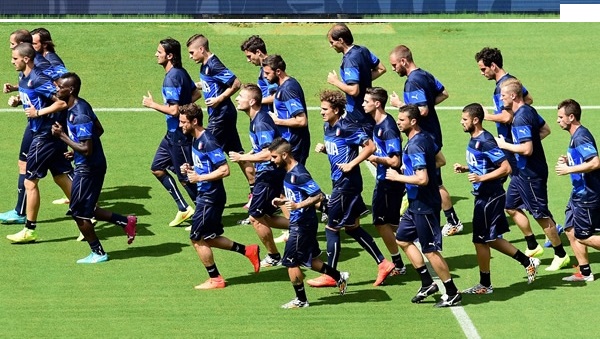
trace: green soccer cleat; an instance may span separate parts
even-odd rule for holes
[[[37,238],[37,234],[35,230],[30,229],[26,228],[23,228],[22,230],[17,233],[10,235],[8,235],[5,237],[13,243],[26,243],[35,242]]]

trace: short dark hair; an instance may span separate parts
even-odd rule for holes
[[[282,153],[287,153],[292,156],[291,149],[291,145],[286,139],[281,137],[276,137],[270,144],[268,148],[269,152],[276,151]]]
[[[25,57],[29,57],[32,62],[33,62],[36,54],[36,52],[31,43],[27,43],[23,42],[25,43],[21,43],[16,46],[15,46],[13,50],[17,51],[20,56]]]
[[[267,49],[264,40],[257,35],[252,35],[240,45],[241,51],[246,51],[246,50],[252,53],[257,53],[255,52],[260,51],[264,54],[267,54]]]
[[[325,101],[330,103],[331,107],[338,110],[338,115],[343,115],[345,111],[345,106],[347,102],[345,96],[341,91],[335,90],[324,90],[320,92],[319,97],[321,102]]]
[[[372,99],[380,103],[383,108],[386,104],[388,99],[388,94],[386,90],[384,88],[380,87],[371,87],[373,88],[368,88],[367,87],[365,95],[366,94],[370,95]]]
[[[158,42],[164,49],[166,54],[172,54],[173,57],[171,62],[175,68],[182,68],[182,62],[181,47],[180,42],[172,38],[168,37]]]
[[[333,26],[328,33],[329,37],[330,35],[333,40],[339,40],[340,38],[348,45],[352,45],[354,41],[353,36],[348,26],[344,23],[340,23]]]
[[[196,119],[199,126],[203,126],[203,113],[201,107],[200,107],[194,103],[190,103],[179,107],[179,114],[182,115],[186,116],[187,120],[191,122],[195,119]]]
[[[276,55],[270,55],[263,60],[262,65],[263,67],[267,66],[271,68],[274,71],[278,69],[285,72],[286,68],[286,64],[282,57],[280,55],[274,54]]]
[[[31,36],[35,35],[35,34],[39,35],[40,39],[40,43],[46,47],[44,47],[47,51],[55,53],[55,46],[52,40],[51,34],[50,33],[47,29],[43,28],[40,27],[35,29],[30,32]]]
[[[26,43],[32,43],[32,37],[29,31],[24,29],[18,29],[10,34],[15,36],[15,41],[17,44]]]
[[[568,115],[572,115],[575,117],[576,121],[580,121],[581,117],[582,111],[581,107],[579,103],[573,99],[566,99],[559,103],[558,107],[556,108],[559,109],[564,108],[565,113]]]
[[[256,84],[252,83],[249,83],[242,85],[241,90],[245,90],[249,92],[250,93],[250,97],[253,99],[260,105],[262,101],[262,92],[260,88]]]
[[[209,42],[207,38],[204,35],[200,34],[193,34],[188,40],[186,44],[186,47],[188,47],[197,41],[198,41],[198,43],[208,51],[210,50],[209,47]]]
[[[399,45],[394,48],[390,54],[395,56],[394,57],[397,59],[406,58],[408,62],[414,62],[411,50],[406,46],[404,45]]]
[[[463,112],[468,113],[471,118],[478,118],[480,123],[483,122],[484,118],[484,110],[481,104],[477,103],[471,103],[463,108]]]
[[[421,114],[418,106],[414,104],[409,104],[407,105],[402,106],[399,108],[399,112],[406,113],[408,118],[409,118],[410,120],[415,119],[418,124],[421,118]]]
[[[499,68],[503,68],[503,58],[500,50],[496,48],[484,47],[481,51],[475,54],[475,59],[478,63],[481,60],[486,67],[490,67],[492,63],[495,63]]]
[[[68,83],[73,89],[72,94],[73,96],[78,97],[81,87],[81,80],[79,76],[76,73],[72,72],[68,72],[64,74],[63,74],[58,78],[61,79],[65,79]]]

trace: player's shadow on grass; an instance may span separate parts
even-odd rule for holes
[[[379,289],[361,289],[357,290],[352,288],[354,285],[350,285],[345,295],[339,295],[337,288],[332,288],[332,295],[319,298],[318,300],[310,302],[310,306],[332,305],[354,303],[377,302],[391,301],[392,300],[386,291]]]
[[[262,268],[258,274],[254,273],[247,273],[249,274],[233,277],[226,277],[227,285],[237,285],[262,283],[283,282],[287,282],[289,285],[289,277],[287,269],[285,267],[279,266],[280,267]]]
[[[126,249],[120,250],[109,251],[110,260],[116,260],[127,259],[135,257],[160,257],[169,256],[178,253],[182,252],[183,248],[189,247],[189,245],[181,243],[171,242],[154,245],[144,246],[133,246]]]
[[[493,293],[488,295],[477,295],[463,294],[463,300],[462,304],[465,306],[476,304],[481,304],[491,302],[497,302],[506,301],[516,297],[518,297],[529,291],[536,290],[554,290],[563,283],[560,278],[546,275],[542,277],[538,276],[532,284],[528,284],[526,278],[509,286],[499,288],[495,287]]]
[[[476,254],[461,254],[463,255],[448,257],[444,257],[451,271],[462,269],[469,269],[478,267],[477,259]],[[475,250],[473,247],[472,251],[475,252]]]
[[[114,187],[104,187],[100,196],[100,201],[116,200],[139,199],[150,199],[151,197],[149,193],[151,186],[118,186]]]
[[[125,201],[120,201],[112,202],[100,201],[99,206],[103,209],[116,213],[120,214],[127,215],[133,214],[137,216],[146,216],[152,214],[147,210],[146,210],[143,204],[134,203]]]

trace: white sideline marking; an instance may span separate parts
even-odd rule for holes
[[[459,324],[465,335],[468,339],[479,339],[481,338],[475,326],[470,318],[462,306],[456,306],[452,307],[449,307]],[[426,257],[423,257],[433,278],[437,285],[440,287],[440,291],[445,295],[445,288],[441,280],[432,268]],[[366,165],[373,177],[376,177],[376,168],[370,162],[366,161],[365,162]],[[415,244],[420,248],[419,243]]]

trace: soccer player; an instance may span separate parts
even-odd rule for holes
[[[255,84],[245,84],[236,98],[237,108],[247,114],[250,119],[249,130],[250,139],[252,144],[252,149],[249,153],[243,154],[235,152],[230,152],[229,157],[234,162],[246,161],[255,164],[255,183],[249,208],[250,221],[261,241],[267,249],[267,255],[261,262],[261,267],[267,267],[280,266],[282,258],[274,242],[272,228],[289,229],[289,220],[283,217],[275,215],[276,208],[272,203],[273,199],[280,196],[283,189],[283,181],[284,171],[275,167],[271,162],[271,154],[267,148],[274,139],[281,136],[278,129],[265,108],[261,105],[262,99],[261,89]]]
[[[260,68],[257,83],[262,92],[262,107],[268,111],[273,111],[273,106],[274,94],[277,89],[278,85],[269,83],[267,79],[264,76],[262,63],[268,56],[266,45],[263,39],[257,35],[252,35],[242,43],[240,47],[242,52],[246,55],[247,61]]]
[[[217,56],[210,51],[208,39],[201,34],[195,34],[188,39],[187,46],[190,58],[196,63],[200,65],[200,82],[208,112],[208,124],[206,128],[216,139],[218,143],[227,154],[233,152],[244,153],[237,129],[237,110],[231,99],[241,86],[239,79],[221,62]],[[240,160],[238,163],[248,182],[251,194],[254,181],[254,165]]]
[[[438,219],[441,206],[441,200],[436,172],[436,162],[439,162],[440,152],[431,135],[421,129],[419,122],[423,118],[419,106],[411,104],[400,107],[397,122],[401,132],[405,134],[408,139],[402,154],[402,161],[404,168],[403,174],[399,174],[396,169],[386,169],[386,179],[405,183],[409,204],[408,208],[401,218],[396,237],[398,244],[403,250],[420,276],[422,285],[411,301],[415,303],[419,303],[439,290],[424,262],[423,253],[444,285],[446,293],[434,306],[439,307],[447,307],[459,304],[462,298],[449,272],[449,267],[440,252],[442,248],[442,237]],[[418,240],[421,246],[421,252],[414,243]]]
[[[509,232],[508,223],[504,212],[506,193],[503,187],[503,178],[509,175],[511,167],[503,151],[499,149],[493,135],[483,128],[484,110],[480,104],[473,103],[464,107],[462,112],[461,123],[464,132],[469,133],[470,137],[466,153],[467,167],[456,162],[453,169],[457,173],[468,173],[468,179],[473,188],[472,192],[475,198],[473,216],[473,232],[472,241],[475,247],[480,273],[480,280],[478,284],[462,292],[469,294],[489,294],[493,292],[490,265],[491,253],[490,249],[492,248],[516,260],[525,268],[529,283],[534,282],[540,262],[540,259],[528,257],[509,242],[502,238],[502,234]]]
[[[338,53],[343,53],[342,64],[341,62],[339,78],[335,71],[329,72],[327,79],[328,83],[336,87],[345,93],[346,97],[346,115],[349,120],[358,124],[364,128],[366,133],[370,136],[375,123],[370,115],[365,113],[362,105],[367,88],[372,87],[372,81],[378,78],[386,72],[386,68],[377,56],[375,55],[366,47],[354,44],[354,39],[351,31],[346,24],[340,23],[334,25],[329,31],[327,36],[330,46]]]
[[[421,129],[431,134],[441,152],[443,145],[442,132],[435,106],[448,98],[448,93],[440,81],[435,78],[432,74],[416,66],[414,62],[411,50],[407,47],[403,45],[398,45],[392,51],[390,55],[390,62],[394,71],[402,77],[407,77],[404,87],[403,102],[394,91],[390,98],[390,103],[395,107],[400,107],[406,104],[413,104],[417,105],[423,118],[419,122]],[[442,182],[441,168],[437,172],[439,188],[442,201],[442,208],[448,222],[443,226],[442,233],[445,236],[450,236],[458,233],[463,230],[463,226],[453,207],[450,195]]]
[[[378,274],[374,286],[380,286],[395,267],[394,263],[385,259],[375,242],[372,236],[361,227],[359,222],[360,216],[368,212],[361,196],[363,185],[359,164],[375,152],[376,146],[360,126],[343,118],[346,102],[345,97],[342,92],[335,90],[325,90],[320,93],[321,107],[321,115],[324,122],[324,143],[318,143],[315,148],[316,153],[327,153],[331,168],[331,177],[333,186],[327,209],[328,217],[326,231],[328,265],[337,269],[341,248],[340,230],[345,229],[346,233],[356,240],[373,258],[378,266]],[[321,287],[336,286],[336,281],[323,273],[320,277],[306,281],[312,287]]]
[[[313,270],[325,274],[335,281],[341,295],[345,294],[349,276],[349,272],[342,272],[324,263],[319,257],[320,251],[317,239],[318,222],[314,205],[324,197],[319,187],[305,167],[294,159],[289,142],[283,138],[277,138],[270,144],[269,149],[273,163],[286,171],[284,183],[285,198],[276,198],[271,202],[275,205],[286,205],[290,211],[290,235],[285,247],[283,265],[288,268],[288,273],[296,294],[296,298],[283,305],[283,309],[302,308],[309,306],[303,282],[304,278],[300,266],[309,267]]]
[[[372,198],[373,223],[380,235],[391,255],[392,261],[396,266],[390,275],[405,274],[406,270],[400,254],[394,231],[397,229],[400,218],[400,208],[406,187],[403,183],[386,180],[385,177],[387,168],[393,168],[399,171],[401,164],[401,141],[400,132],[393,117],[386,112],[385,108],[388,98],[388,94],[386,90],[380,87],[366,88],[362,106],[365,112],[373,118],[375,123],[373,131],[372,138],[376,146],[376,152],[367,158],[376,168],[376,182]]]
[[[307,107],[303,89],[297,80],[286,73],[286,63],[280,55],[270,55],[262,61],[263,73],[269,83],[279,85],[274,96],[274,112],[270,114],[273,120],[278,127],[282,136],[292,145],[292,151],[296,160],[301,163],[305,164],[309,154],[310,144],[310,135],[308,125]]]
[[[91,249],[91,253],[86,257],[77,261],[77,263],[91,264],[108,261],[108,256],[96,234],[91,219],[95,217],[98,220],[106,221],[122,227],[128,238],[127,242],[130,244],[135,240],[137,219],[134,215],[125,216],[102,209],[97,205],[106,173],[107,165],[100,137],[104,131],[101,124],[89,103],[79,96],[81,85],[81,78],[76,73],[65,73],[56,80],[57,91],[56,96],[67,103],[68,107],[67,120],[68,136],[65,132],[60,122],[55,122],[52,128],[52,134],[72,148],[75,166],[69,210],[78,227]]]
[[[179,107],[179,117],[180,125],[184,133],[193,137],[193,165],[186,163],[182,165],[181,171],[186,173],[190,182],[197,183],[198,192],[196,200],[196,210],[193,217],[190,237],[192,244],[209,275],[209,279],[194,288],[200,290],[224,288],[226,284],[217,267],[213,256],[212,247],[236,252],[247,257],[252,264],[255,273],[259,272],[260,266],[259,249],[258,245],[250,245],[246,246],[233,241],[223,236],[222,216],[226,201],[226,194],[223,184],[223,178],[227,177],[230,173],[225,154],[212,133],[203,127],[203,112],[196,104],[192,103]]]
[[[43,28],[36,28],[30,32],[32,39],[32,44],[37,53],[41,54],[44,58],[50,62],[55,79],[59,77],[63,74],[67,73],[67,69],[63,61],[57,54],[55,50],[55,46],[52,40],[51,34],[47,29]]]
[[[193,216],[194,210],[186,201],[180,192],[174,179],[168,171],[169,169],[176,173],[178,180],[185,189],[192,200],[196,199],[197,189],[195,184],[189,182],[186,175],[181,173],[179,169],[182,164],[192,162],[191,141],[191,136],[184,135],[179,124],[179,107],[194,102],[201,97],[201,93],[188,73],[182,66],[181,45],[176,39],[166,38],[159,42],[156,53],[157,63],[163,67],[166,73],[163,81],[162,92],[165,104],[156,103],[148,90],[148,96],[143,96],[142,106],[154,109],[166,116],[167,131],[156,152],[151,166],[151,170],[153,174],[170,194],[178,207],[178,211],[175,217],[168,225],[173,227],[179,225]]]
[[[581,107],[578,102],[572,99],[567,99],[558,104],[557,122],[563,130],[568,131],[571,137],[566,155],[561,155],[555,167],[556,174],[560,176],[570,174],[573,187],[566,209],[565,228],[572,248],[578,262],[579,272],[564,278],[565,281],[579,281],[592,282],[594,278],[589,262],[587,248],[591,247],[600,250],[600,236],[596,234],[600,223],[600,160],[595,139],[589,130],[581,124]]]
[[[51,79],[34,65],[35,50],[30,43],[21,43],[12,49],[12,63],[17,71],[20,72],[19,91],[19,96],[27,117],[32,139],[28,150],[24,186],[26,190],[26,217],[25,228],[16,234],[7,235],[7,239],[14,243],[28,243],[37,240],[37,220],[40,204],[40,197],[38,183],[40,179],[46,176],[48,169],[52,173],[54,180],[61,188],[68,198],[71,192],[71,179],[66,175],[72,171],[71,165],[64,156],[65,144],[61,141],[52,137],[52,125],[57,122],[66,127],[66,118],[62,111],[67,108],[67,104],[55,96],[56,89]]]
[[[549,271],[555,271],[567,266],[571,261],[565,251],[557,231],[553,217],[548,207],[547,190],[548,168],[541,140],[538,114],[534,108],[524,102],[521,82],[515,79],[509,79],[501,85],[501,98],[505,107],[509,108],[515,113],[511,127],[512,143],[507,142],[502,136],[496,138],[498,144],[501,149],[514,153],[517,163],[518,173],[513,175],[507,190],[506,210],[521,230],[530,228],[529,220],[524,210],[528,211],[535,219],[551,242],[554,250],[554,258],[551,265],[545,269]],[[538,245],[535,250],[525,252],[529,256],[534,257],[543,255],[543,248]],[[526,240],[534,235],[526,236]]]

